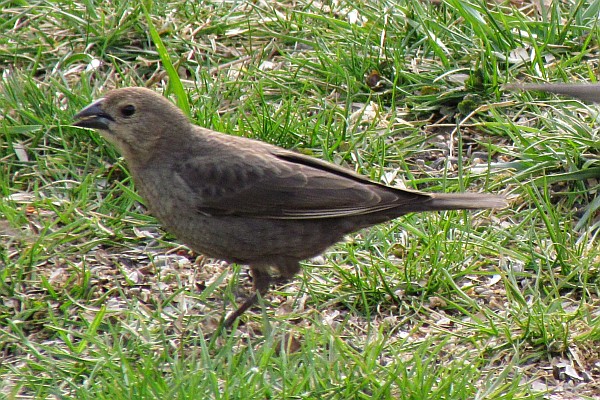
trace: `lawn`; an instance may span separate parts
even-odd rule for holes
[[[0,6],[0,397],[15,399],[600,399],[599,186],[598,106],[555,95],[505,90],[503,84],[518,82],[596,82],[600,66],[599,1],[483,3],[472,0],[330,1],[73,2],[3,1]],[[506,209],[413,214],[348,236],[321,256],[304,262],[303,273],[290,283],[277,286],[230,331],[218,329],[224,315],[252,291],[247,268],[196,255],[163,230],[142,204],[121,155],[96,132],[71,126],[74,114],[112,88],[143,85],[170,98],[197,124],[227,134],[254,138],[340,165],[385,184],[432,192],[485,192],[505,195],[511,204]]]

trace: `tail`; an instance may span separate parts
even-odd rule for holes
[[[600,101],[600,84],[585,83],[579,84],[542,83],[540,84],[510,84],[504,85],[504,89],[515,90],[528,90],[549,92],[550,93],[574,97],[584,101],[599,103]]]
[[[350,219],[344,219],[348,224],[345,231],[347,233],[382,222],[399,217],[408,213],[433,211],[505,208],[508,204],[507,200],[502,196],[496,195],[473,193],[462,193],[458,194],[448,193],[427,193],[415,191],[409,191],[402,189],[404,199],[394,207],[375,213],[369,213],[357,215]]]
[[[423,204],[415,204],[416,208],[415,212],[424,211],[460,210],[465,209],[480,209],[503,208],[507,207],[508,203],[505,197],[497,195],[482,194],[476,193],[462,193],[458,194],[442,193],[431,194],[430,200],[422,203]]]

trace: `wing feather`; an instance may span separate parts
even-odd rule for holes
[[[289,151],[267,146],[268,151],[258,151],[240,154],[230,154],[227,160],[215,161],[213,157],[197,156],[180,165],[176,172],[179,178],[184,181],[197,196],[199,207],[198,211],[210,215],[230,215],[277,219],[309,219],[343,217],[378,212],[409,204],[417,199],[428,198],[426,194],[390,188],[371,181],[351,171],[323,161]]]

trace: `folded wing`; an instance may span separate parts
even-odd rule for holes
[[[197,196],[199,206],[198,211],[210,215],[229,215],[276,219],[310,219],[352,216],[379,212],[431,199],[427,194],[390,188],[370,181],[351,171],[323,161],[277,148],[270,148],[269,151],[254,152],[231,155],[228,159],[215,161],[212,157],[196,157],[179,166],[177,172],[178,178],[184,181]]]

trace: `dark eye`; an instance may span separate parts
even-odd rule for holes
[[[136,110],[134,105],[125,105],[125,106],[121,108],[121,113],[123,117],[130,117],[134,115]]]

